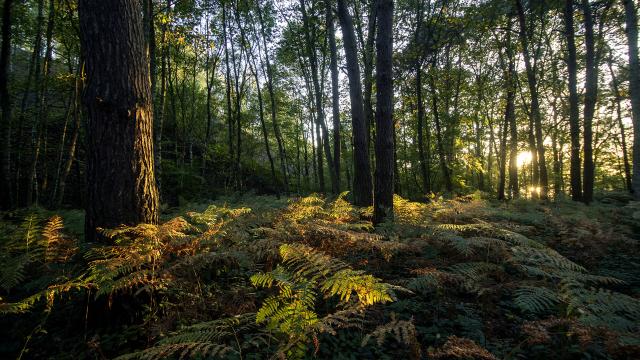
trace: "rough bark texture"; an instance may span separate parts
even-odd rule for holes
[[[637,200],[640,200],[640,64],[638,54],[638,22],[635,4],[633,0],[623,0],[625,8],[626,34],[628,39],[629,67],[629,72],[630,76],[629,83],[632,111],[632,117],[634,132],[632,185],[634,196]]]
[[[0,209],[7,209],[12,206],[11,189],[11,135],[12,129],[11,98],[8,90],[9,72],[9,68],[11,52],[11,21],[12,0],[5,0],[3,7],[2,36],[2,44],[0,50],[0,106],[3,136],[4,143],[2,149],[2,164],[0,180],[0,186],[3,190],[0,193]]]
[[[378,29],[376,41],[376,86],[377,90],[376,97],[376,130],[375,153],[376,157],[374,209],[374,224],[378,224],[384,221],[393,221],[394,160],[394,137],[393,114],[393,79],[392,58],[393,36],[393,0],[377,0],[377,15]]]
[[[544,144],[542,130],[542,116],[540,112],[537,81],[534,67],[531,63],[531,58],[529,50],[529,42],[526,30],[526,22],[524,10],[521,0],[516,0],[517,9],[520,27],[519,35],[522,46],[523,55],[524,59],[531,100],[531,108],[530,115],[534,124],[536,148],[539,171],[540,190],[539,194],[542,199],[546,199],[548,195],[548,177],[546,165]]]
[[[586,66],[585,91],[584,108],[584,150],[583,181],[583,202],[589,204],[593,199],[594,178],[593,141],[593,133],[592,126],[597,99],[598,87],[598,66],[596,57],[593,18],[590,4],[588,0],[582,0],[585,28]]]
[[[569,96],[569,116],[571,144],[570,174],[571,190],[572,199],[579,202],[582,198],[582,185],[580,169],[581,162],[580,159],[580,131],[578,101],[577,82],[577,60],[574,29],[573,0],[566,0],[564,10],[565,35],[567,40],[568,58],[567,57]]]
[[[349,90],[351,106],[353,149],[354,172],[353,177],[353,186],[354,204],[360,206],[370,206],[373,202],[373,197],[370,160],[369,153],[369,132],[363,102],[363,96],[357,52],[355,35],[353,22],[348,10],[345,0],[338,0],[338,15],[342,31],[347,67],[347,72],[349,80]]]
[[[86,85],[83,99],[88,112],[87,131],[87,194],[85,234],[88,241],[94,241],[98,236],[97,227],[112,228],[121,224],[158,223],[158,194],[155,181],[153,147],[153,116],[149,69],[146,56],[140,2],[136,0],[116,0],[105,2],[80,0],[79,7],[82,52],[86,62]]]

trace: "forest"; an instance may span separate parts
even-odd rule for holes
[[[638,359],[640,352],[640,66],[638,48],[638,2],[634,0],[0,0],[0,359],[481,359]]]

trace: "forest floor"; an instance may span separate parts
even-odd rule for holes
[[[0,237],[0,358],[205,358],[254,359],[281,358],[358,359],[425,358],[450,359],[505,359],[634,358],[640,350],[640,204],[620,194],[605,194],[591,207],[568,201],[544,202],[529,200],[498,202],[477,194],[423,204],[395,197],[396,221],[375,228],[370,224],[371,209],[354,208],[342,197],[327,199],[313,195],[301,198],[242,196],[167,211],[160,226],[145,225],[104,231],[115,243],[111,246],[82,243],[82,213],[78,211],[52,212],[34,208],[2,214]]]

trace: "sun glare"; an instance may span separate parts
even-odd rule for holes
[[[520,152],[517,157],[517,165],[518,167],[522,167],[527,165],[531,163],[532,159],[532,155],[530,151],[523,151],[525,152]]]

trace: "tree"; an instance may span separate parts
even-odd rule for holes
[[[377,90],[376,97],[376,137],[375,146],[376,164],[374,190],[374,224],[378,224],[384,221],[393,221],[394,163],[395,165],[394,146],[393,99],[393,64],[392,60],[393,42],[393,0],[377,0],[377,21],[378,25],[376,43],[376,86]]]
[[[530,117],[535,129],[535,138],[540,180],[540,189],[539,194],[542,199],[546,199],[548,195],[548,177],[545,156],[545,152],[542,129],[542,116],[540,110],[538,89],[537,80],[534,67],[531,60],[531,56],[529,48],[529,41],[527,33],[527,27],[524,9],[521,0],[516,0],[516,5],[520,28],[519,35],[521,43],[527,76],[527,79],[531,101]]]
[[[334,146],[333,163],[336,179],[331,185],[335,187],[332,190],[334,194],[338,194],[340,190],[340,126],[339,91],[337,48],[335,37],[335,28],[333,14],[333,9],[330,1],[325,0],[327,34],[330,53],[331,88],[333,131],[333,142]]]
[[[591,5],[588,0],[582,0],[585,28],[586,66],[585,92],[584,109],[584,150],[583,181],[583,188],[582,201],[588,204],[593,201],[594,174],[593,145],[593,122],[598,92],[598,67],[596,55],[593,17],[591,9]]]
[[[347,65],[347,73],[349,80],[349,91],[351,103],[352,130],[353,144],[353,159],[354,163],[353,186],[354,204],[360,206],[369,206],[373,203],[372,192],[371,170],[369,152],[369,133],[364,108],[362,86],[357,51],[355,34],[353,22],[348,10],[345,0],[338,0],[338,15],[343,35],[344,47]]]
[[[633,136],[634,140],[633,147],[633,163],[632,186],[635,199],[640,200],[640,62],[638,52],[638,24],[637,11],[633,0],[623,0],[625,11],[626,32],[628,43],[629,67],[629,88],[632,108]]]
[[[565,33],[567,44],[568,55],[567,59],[569,96],[569,116],[571,145],[570,174],[571,190],[572,200],[577,201],[582,201],[582,186],[580,170],[580,132],[577,85],[577,60],[574,29],[573,0],[565,0],[564,15]]]
[[[103,239],[98,234],[98,228],[112,228],[121,224],[158,223],[158,194],[155,181],[153,143],[153,116],[149,69],[146,57],[140,2],[136,0],[117,0],[106,2],[97,2],[89,0],[80,0],[79,11],[82,52],[86,62],[86,85],[83,100],[88,112],[87,137],[87,190],[85,234],[88,241]]]
[[[5,209],[10,208],[12,204],[11,187],[11,159],[10,155],[11,147],[12,118],[11,109],[12,107],[10,95],[8,88],[10,59],[11,55],[12,12],[13,0],[5,0],[3,7],[2,36],[2,42],[0,50],[0,110],[2,118],[3,137],[4,143],[2,150],[2,164],[0,180],[0,188],[5,189],[1,191],[0,200],[0,209]]]

